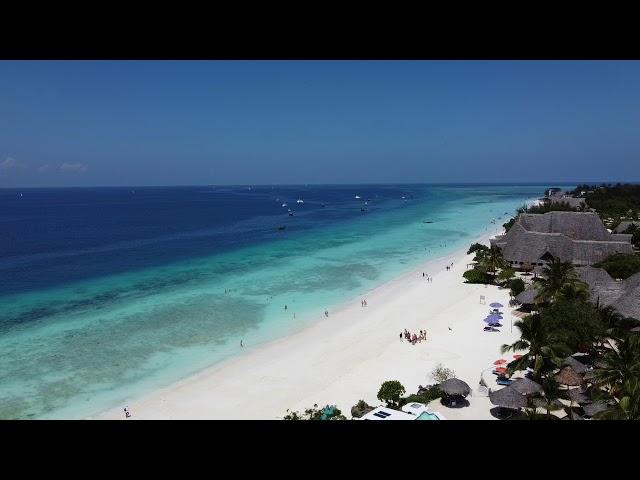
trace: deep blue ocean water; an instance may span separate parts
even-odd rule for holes
[[[250,348],[321,319],[320,313],[408,270],[419,263],[466,245],[495,225],[503,223],[523,201],[539,196],[548,185],[432,185],[335,186],[141,187],[0,190],[0,412],[0,418],[78,418],[93,414],[157,387],[166,385],[239,352],[239,338]]]

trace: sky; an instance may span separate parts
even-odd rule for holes
[[[599,181],[640,181],[640,61],[0,61],[0,187],[278,184]]]

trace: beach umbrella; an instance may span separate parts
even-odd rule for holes
[[[439,388],[447,395],[456,396],[461,396],[465,397],[472,391],[468,384],[463,381],[456,378],[451,378],[439,384]]]
[[[495,372],[502,374],[506,373],[507,369],[504,367],[497,367],[496,369],[495,367]]]
[[[503,316],[500,314],[492,314],[494,313],[490,314],[485,318],[496,319],[503,319]]]
[[[526,378],[520,378],[513,381],[510,386],[516,390],[523,395],[529,395],[542,392],[542,387],[537,383],[525,377]]]
[[[502,308],[503,306],[502,304],[495,302],[490,304],[490,307],[497,308]]]
[[[583,377],[574,371],[570,366],[566,366],[561,369],[559,373],[555,375],[555,380],[559,383],[563,385],[572,386],[578,386],[582,385],[583,381]]]
[[[489,396],[491,403],[497,406],[510,409],[517,410],[526,406],[527,405],[527,401],[526,397],[509,385],[499,390],[490,392]]]
[[[493,361],[494,365],[500,365],[508,362],[506,361],[508,360],[502,359],[497,359],[499,360]]]
[[[572,368],[575,372],[579,374],[583,374],[586,373],[587,369],[585,365],[581,362],[580,362],[573,357],[570,356],[565,359],[561,365],[563,367],[568,366]]]
[[[520,359],[520,357],[521,359],[523,355],[519,354],[515,354],[514,353],[513,358],[516,360]]]

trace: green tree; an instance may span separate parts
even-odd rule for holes
[[[516,321],[514,325],[520,332],[520,339],[510,345],[504,344],[501,348],[502,353],[528,350],[521,358],[508,364],[507,369],[510,374],[517,370],[525,370],[532,362],[534,371],[534,377],[537,381],[546,373],[559,366],[562,360],[570,353],[568,348],[553,334],[540,314],[533,314]]]
[[[542,395],[531,399],[533,406],[544,408],[549,416],[550,412],[559,410],[563,408],[563,404],[559,400],[562,394],[562,390],[560,386],[553,376],[549,375],[543,379],[541,385],[543,390]]]
[[[555,300],[561,293],[564,287],[566,293],[570,288],[574,292],[587,287],[579,278],[572,264],[567,262],[562,262],[558,259],[554,259],[543,268],[543,277],[535,280],[538,285],[538,294],[535,301],[542,303]]]
[[[493,246],[487,250],[477,252],[475,259],[478,263],[478,268],[483,271],[495,277],[497,271],[500,269],[506,268],[506,264],[503,257],[500,249]]]
[[[378,399],[385,402],[387,407],[397,409],[400,405],[401,398],[405,393],[405,389],[403,385],[397,380],[391,381],[385,381],[381,386],[377,396]]]
[[[475,243],[470,246],[470,247],[467,252],[467,254],[470,254],[479,251],[485,251],[489,249],[489,247],[485,245],[479,243]]]
[[[597,367],[588,373],[588,377],[589,381],[607,392],[612,397],[620,398],[620,395],[626,382],[631,381],[640,377],[640,343],[639,336],[635,334],[628,334],[621,338],[617,339],[609,339],[605,342],[608,347],[607,352],[601,357],[597,363]]]
[[[605,420],[640,420],[640,379],[635,377],[625,381],[621,394],[620,400],[615,399],[614,404],[605,411],[597,414],[593,418]]]
[[[510,292],[511,297],[515,297],[521,293],[525,290],[525,282],[520,278],[515,278],[509,282]]]
[[[507,266],[501,270],[497,277],[498,281],[502,283],[507,283],[512,279],[515,277],[515,270],[512,268]]]

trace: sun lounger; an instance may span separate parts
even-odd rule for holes
[[[503,385],[507,386],[511,384],[512,382],[512,380],[504,379],[500,379],[500,378],[496,380],[496,383],[499,385]]]

